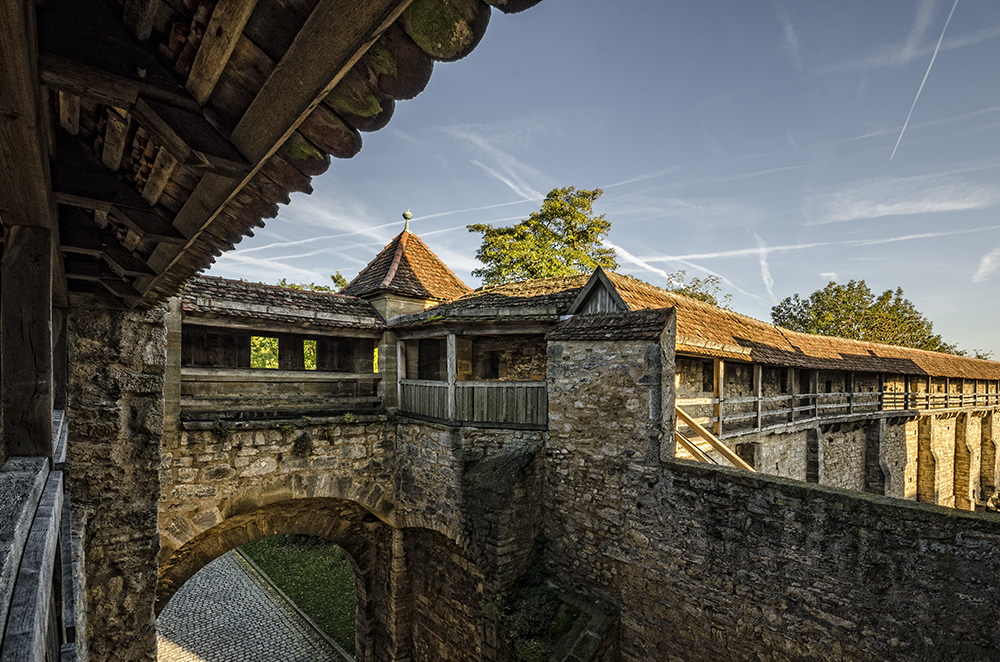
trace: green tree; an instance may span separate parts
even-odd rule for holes
[[[487,224],[473,224],[467,226],[470,231],[482,233],[484,238],[476,256],[485,266],[472,272],[474,276],[482,277],[484,285],[496,285],[511,281],[590,272],[598,266],[611,270],[617,267],[614,249],[602,245],[602,241],[610,229],[610,223],[603,215],[595,215],[592,210],[593,203],[604,193],[601,189],[585,190],[567,187],[554,189],[546,196],[539,211],[532,213],[528,218],[513,226],[494,227]]]
[[[324,292],[329,293],[334,293],[338,292],[348,285],[347,279],[337,269],[335,273],[330,275],[332,285],[326,285],[311,283],[289,283],[284,277],[277,283],[279,286],[297,290]]]
[[[933,324],[918,311],[912,302],[904,297],[902,289],[888,290],[876,296],[863,280],[852,280],[844,286],[833,282],[803,299],[797,294],[786,298],[771,309],[772,320],[776,325],[796,331],[855,339],[920,349],[960,354],[955,345],[945,343],[939,334],[933,334]]]
[[[722,278],[714,274],[709,274],[702,278],[694,277],[688,282],[685,270],[680,270],[668,275],[666,289],[684,296],[717,306],[729,309],[733,294],[729,293],[722,295],[720,304],[720,295],[722,284]]]

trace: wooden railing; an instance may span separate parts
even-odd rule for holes
[[[62,412],[56,412],[53,422],[55,457],[11,457],[0,470],[0,506],[3,510],[4,535],[0,541],[0,628],[0,662],[45,662],[49,660],[71,661],[76,659],[75,631],[76,627],[75,596],[77,585],[73,570],[68,499],[64,492],[66,425]]]
[[[685,425],[694,433],[704,440],[715,451],[735,467],[753,472],[755,469],[741,458],[701,425],[678,405],[675,409],[678,423]],[[702,451],[695,444],[679,431],[675,431],[675,435],[681,442],[683,447],[693,454],[696,459],[707,461],[702,457],[710,459],[710,456]],[[689,450],[692,446],[698,451],[696,452]]]
[[[292,415],[332,410],[355,411],[376,408],[381,402],[377,389],[382,376],[376,373],[353,373],[318,371],[183,367],[181,374],[181,414],[189,418],[247,413],[258,417]]]
[[[545,382],[505,381],[469,381],[455,382],[452,389],[446,381],[418,380],[401,380],[400,385],[400,409],[403,413],[450,422],[479,425],[543,428],[547,426],[547,391]]]
[[[1000,407],[1000,393],[932,393],[880,391],[855,392],[782,394],[778,396],[718,398],[707,397],[678,399],[676,404],[686,410],[697,423],[712,430],[717,437],[741,434],[754,429],[763,430],[816,420],[848,417],[884,411],[918,411]],[[698,415],[699,409],[709,411],[708,415]]]

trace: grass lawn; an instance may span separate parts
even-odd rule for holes
[[[318,627],[350,653],[354,654],[355,638],[355,581],[352,567],[341,549],[332,542],[311,536],[281,535],[265,538],[243,546],[241,550],[255,562],[268,576]]]

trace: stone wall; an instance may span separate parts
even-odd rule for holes
[[[550,436],[546,456],[549,546],[543,558],[561,584],[619,605],[618,660],[902,660],[987,659],[1000,647],[1000,630],[983,624],[998,622],[1000,607],[992,585],[999,569],[1000,521],[995,515],[967,513],[686,462],[651,460],[647,449],[657,430],[646,414],[649,398],[638,357],[647,349],[640,343],[565,342],[549,346]]]
[[[163,309],[130,313],[103,309],[89,299],[74,299],[68,322],[69,365],[68,404],[69,422],[68,457],[72,464],[68,488],[79,520],[87,522],[83,536],[86,582],[87,645],[90,662],[155,659],[154,594],[156,584],[158,540],[156,512],[160,488],[157,471],[164,415],[164,373],[166,358],[166,333]]]
[[[823,430],[820,436],[822,447],[822,465],[819,483],[826,485],[859,491],[865,491],[865,457],[867,425],[854,425],[835,430]]]

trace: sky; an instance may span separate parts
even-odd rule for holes
[[[313,195],[295,194],[276,219],[218,259],[209,274],[249,280],[327,283],[335,269],[351,280],[403,227],[402,211],[412,210],[411,228],[472,288],[481,236],[465,229],[470,222],[511,226],[538,209],[546,193],[557,186],[604,190],[594,209],[613,223],[607,241],[616,249],[620,271],[662,287],[668,275],[683,268],[689,276],[719,275],[735,311],[769,322],[771,307],[791,294],[807,295],[833,281],[865,280],[874,292],[900,287],[947,342],[1000,355],[1000,4],[997,0],[706,0],[691,3],[656,0],[547,0],[515,16],[494,11],[485,38],[471,55],[455,63],[437,63],[427,89],[413,100],[398,103],[387,128],[363,135],[365,147],[353,160],[337,160],[313,182]]]

